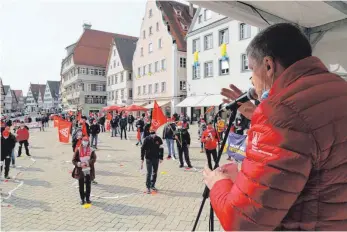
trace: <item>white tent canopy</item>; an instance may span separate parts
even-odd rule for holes
[[[314,49],[314,55],[320,58],[331,71],[343,76],[347,77],[347,46],[347,1],[321,2],[313,1],[290,1],[292,2],[278,1],[274,2],[270,1],[249,1],[245,2],[235,1],[190,1],[192,3],[242,22],[262,28],[275,23],[287,22],[296,24],[300,26],[309,39]]]

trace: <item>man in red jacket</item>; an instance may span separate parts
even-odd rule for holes
[[[212,156],[215,163],[217,162],[217,148],[219,139],[217,131],[213,128],[212,122],[209,122],[207,128],[203,133],[201,138],[201,142],[204,143],[205,150],[208,162],[208,165],[211,170],[213,168],[211,156]]]
[[[27,126],[25,126],[24,122],[21,122],[20,128],[17,131],[17,140],[19,143],[18,156],[16,157],[20,157],[22,152],[22,149],[23,143],[25,148],[26,154],[28,156],[32,156],[29,153],[29,147],[28,149],[29,143],[28,144],[29,136],[29,130]]]
[[[312,49],[309,42],[299,29],[290,24],[277,24],[264,29],[252,40],[247,49],[249,67],[252,71],[252,78],[260,103],[256,108],[249,103],[239,109],[242,114],[251,117],[251,127],[248,133],[246,155],[239,173],[235,164],[213,170],[204,169],[204,181],[210,189],[210,198],[213,208],[225,231],[258,230],[294,230],[345,231],[347,227],[347,177],[346,173],[347,163],[346,151],[347,147],[347,82],[337,75],[330,73],[323,63],[316,57],[312,57]],[[223,89],[222,94],[234,100],[239,91],[236,87],[231,86],[231,90]]]

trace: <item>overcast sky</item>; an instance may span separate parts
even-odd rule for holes
[[[30,82],[35,83],[45,84],[47,80],[60,80],[60,67],[61,61],[66,54],[65,47],[77,41],[83,31],[82,26],[84,22],[90,22],[93,30],[94,29],[135,36],[139,36],[141,23],[144,13],[146,0],[64,0],[29,0],[11,1],[7,0],[0,3],[0,77],[2,78],[4,85],[10,85],[12,89],[22,89],[26,96]]]

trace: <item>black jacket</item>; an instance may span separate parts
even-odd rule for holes
[[[185,146],[190,145],[191,140],[190,135],[188,131],[189,130],[184,129],[180,129],[175,132],[175,137],[177,145],[177,147],[187,147]]]
[[[150,128],[151,124],[149,123],[148,123],[144,126],[143,133],[144,133],[143,136],[144,138],[150,135]]]
[[[121,118],[119,123],[121,128],[126,128],[127,126],[127,118]]]
[[[147,136],[144,140],[143,144],[141,148],[141,160],[144,160],[144,158],[149,159],[158,159],[163,160],[163,149],[161,146],[163,143],[162,139],[159,136],[155,136],[153,139],[151,136]]]
[[[129,115],[128,118],[128,123],[131,124],[135,121],[135,119],[133,115]]]
[[[172,124],[168,124],[164,127],[163,132],[163,139],[174,139],[175,135],[176,128],[176,124],[174,123],[170,123]]]
[[[11,156],[12,151],[14,148],[16,143],[16,139],[14,135],[11,132],[9,136],[6,140],[4,137],[1,137],[1,161],[3,161],[6,157],[7,156]]]
[[[100,124],[103,125],[105,124],[105,119],[106,121],[105,116],[104,116],[100,118],[99,121]]]
[[[114,128],[118,127],[119,123],[118,118],[116,117],[114,118],[110,121],[110,123],[112,128]]]
[[[139,119],[136,123],[136,127],[140,129],[140,132],[143,132],[144,130],[144,125],[145,127],[143,119]]]
[[[94,124],[90,126],[90,134],[92,135],[96,135],[100,133],[100,125],[98,124],[94,125]]]

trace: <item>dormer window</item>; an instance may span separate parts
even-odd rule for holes
[[[181,11],[175,8],[174,9],[174,10],[176,14],[176,15],[181,16]]]
[[[153,14],[152,13],[152,9],[150,9],[149,12],[149,18],[151,18]]]
[[[181,22],[181,26],[184,31],[187,31],[188,30],[188,26]]]

